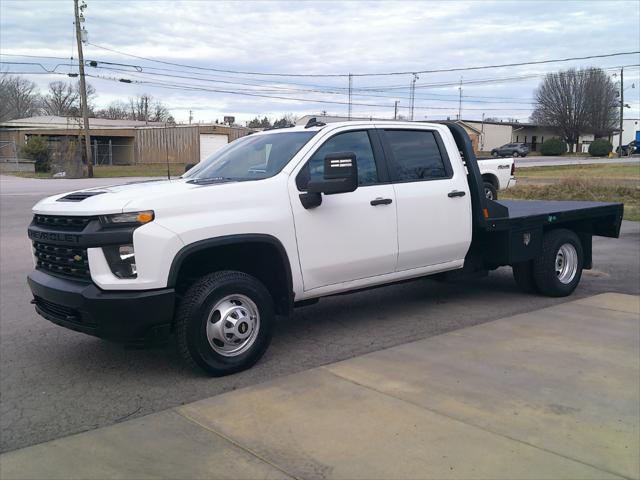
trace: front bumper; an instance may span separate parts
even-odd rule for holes
[[[91,335],[118,341],[129,342],[155,338],[168,333],[172,322],[175,300],[175,291],[171,288],[137,291],[105,291],[98,288],[95,284],[66,279],[50,275],[36,269],[28,275],[28,282],[34,297],[34,303],[37,313],[54,323],[70,329]]]

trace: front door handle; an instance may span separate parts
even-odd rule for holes
[[[369,203],[373,206],[382,205],[388,205],[392,203],[392,199],[388,198],[377,198],[373,200]]]
[[[457,197],[461,197],[465,196],[465,192],[463,191],[459,191],[455,190],[448,193],[448,197],[452,198]]]

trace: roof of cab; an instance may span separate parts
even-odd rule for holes
[[[328,128],[333,129],[349,126],[360,127],[372,127],[383,124],[385,125],[392,124],[395,126],[412,128],[419,127],[433,127],[442,126],[442,123],[400,121],[394,120],[375,120],[371,121],[367,120],[355,120],[353,121],[331,122],[325,125],[308,127],[302,126],[297,126],[271,129],[256,133],[255,135],[273,134],[278,133],[288,132],[317,131]]]

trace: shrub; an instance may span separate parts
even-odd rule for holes
[[[21,148],[21,153],[24,157],[35,160],[35,172],[49,172],[51,168],[49,150],[47,140],[41,136],[30,136],[28,139],[26,144]]]
[[[607,156],[611,153],[613,149],[613,145],[609,141],[605,139],[597,139],[589,145],[588,153],[592,156],[599,156],[597,157]]]
[[[565,142],[558,138],[552,138],[541,144],[540,149],[541,154],[547,156],[557,156],[566,153],[568,148]]]

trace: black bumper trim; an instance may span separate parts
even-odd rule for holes
[[[64,279],[36,270],[29,274],[27,280],[34,297],[36,312],[51,322],[73,330],[95,336],[117,341],[128,342],[141,340],[158,330],[167,331],[172,322],[175,303],[175,292],[173,288],[158,289],[154,290],[106,291],[99,289],[95,284]]]

